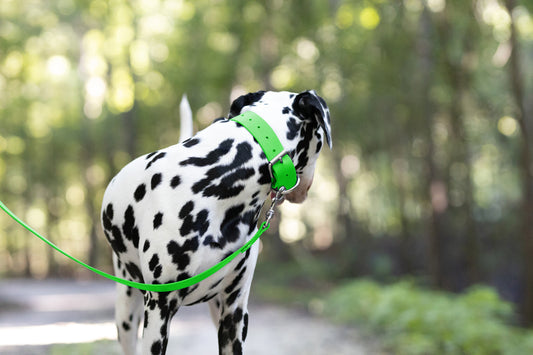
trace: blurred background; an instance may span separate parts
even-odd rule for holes
[[[526,327],[533,324],[533,18],[532,0],[274,0],[270,1],[106,0],[0,0],[0,198],[10,209],[61,247],[94,266],[111,271],[110,252],[100,228],[99,215],[103,191],[112,177],[133,157],[176,143],[179,136],[178,102],[185,92],[190,99],[197,131],[228,112],[231,100],[242,94],[263,89],[298,91],[314,89],[327,101],[332,115],[334,150],[322,153],[309,200],[300,206],[284,204],[274,230],[264,240],[254,288],[258,296],[272,301],[301,303],[310,310],[348,324],[360,324],[387,337],[384,347],[406,353],[468,352],[476,348],[491,353],[533,353],[533,335]],[[0,219],[0,275],[4,278],[86,278],[91,276],[1,214]]]

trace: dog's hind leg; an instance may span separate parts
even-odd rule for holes
[[[138,337],[138,331],[143,309],[142,304],[143,297],[141,291],[121,284],[117,284],[116,290],[115,318],[119,341],[125,355],[132,355],[136,354],[136,349]]]
[[[142,355],[165,355],[167,346],[170,326],[170,321],[179,308],[177,305],[177,298],[169,296],[173,293],[165,292],[146,292],[144,298],[144,327],[142,339]]]

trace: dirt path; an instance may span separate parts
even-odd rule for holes
[[[113,318],[114,286],[111,282],[5,280],[0,282],[0,354],[26,355],[33,354],[120,354]],[[273,305],[253,304],[249,306],[250,316],[250,328],[245,350],[248,355],[277,354],[296,354],[315,355],[330,354],[343,355],[372,354],[376,352],[367,344],[363,344],[355,330],[334,325],[322,319],[311,316],[303,312]],[[206,305],[181,308],[172,323],[168,354],[191,354],[206,355],[218,353],[215,329],[211,322]]]

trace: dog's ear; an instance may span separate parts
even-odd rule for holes
[[[229,114],[228,119],[230,119],[241,114],[241,110],[245,107],[253,104],[254,103],[259,101],[264,95],[265,91],[259,91],[254,93],[250,93],[241,96],[234,100],[231,105]]]
[[[308,120],[314,120],[323,130],[326,136],[326,140],[329,147],[332,148],[331,127],[329,110],[324,100],[316,94],[314,90],[299,93],[294,100],[293,105],[293,110],[301,119]]]

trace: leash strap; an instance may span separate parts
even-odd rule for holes
[[[272,180],[272,189],[278,191],[281,187],[285,187],[287,193],[297,185],[299,181],[294,165],[288,153],[284,148],[274,131],[266,121],[258,115],[250,111],[244,113],[231,119],[237,122],[246,128],[249,132],[254,137],[261,147],[270,163],[269,164]]]
[[[93,267],[65,252],[49,240],[40,234],[14,214],[1,200],[0,207],[3,210],[13,219],[44,242],[57,251],[80,265],[97,274],[119,283],[142,290],[157,292],[167,292],[185,288],[204,280],[225,266],[241,253],[245,253],[270,226],[267,220],[262,224],[255,235],[249,241],[236,251],[217,264],[199,274],[187,279],[177,282],[162,284],[149,284],[131,281],[107,273]]]
[[[246,252],[270,226],[270,220],[273,215],[276,204],[283,199],[283,195],[295,187],[299,182],[293,162],[283,147],[272,128],[259,116],[252,112],[247,112],[232,119],[244,126],[256,139],[265,153],[268,160],[272,179],[272,187],[277,193],[268,212],[266,221],[261,224],[257,232],[247,243],[215,265],[195,276],[177,282],[162,284],[148,284],[127,280],[102,271],[87,264],[64,251],[39,233],[19,218],[0,200],[0,208],[19,224],[54,249],[68,258],[89,270],[99,275],[124,285],[146,291],[165,292],[186,288],[204,280],[224,267],[240,254]]]

